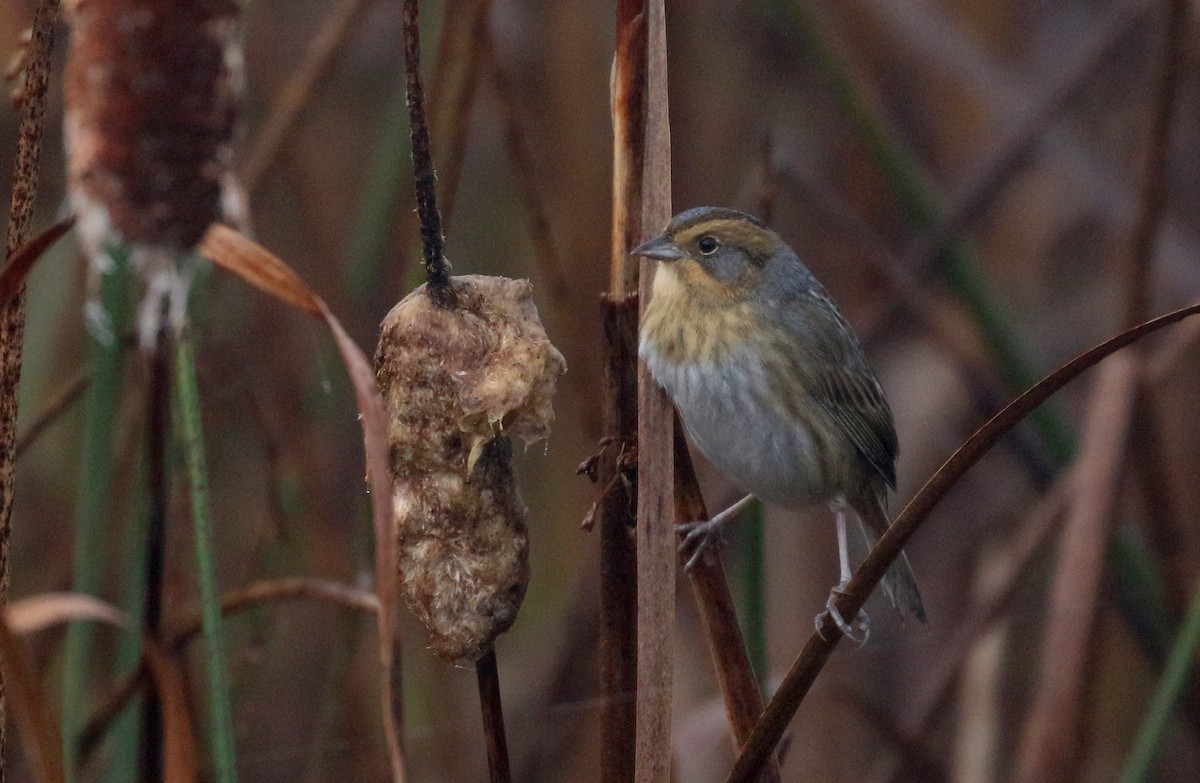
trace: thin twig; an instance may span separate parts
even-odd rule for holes
[[[512,783],[500,692],[498,670],[494,646],[489,646],[486,653],[476,662],[476,670],[489,768],[490,783]]]
[[[288,141],[304,111],[308,108],[319,86],[346,47],[357,24],[373,0],[343,0],[342,4],[329,17],[313,39],[303,59],[294,71],[275,102],[271,114],[259,132],[242,165],[242,184],[248,194],[254,193]]]
[[[403,0],[403,32],[406,67],[406,84],[418,218],[422,240],[423,263],[426,269],[429,295],[434,303],[441,307],[449,308],[455,306],[457,299],[450,281],[449,268],[443,253],[443,239],[441,221],[436,202],[436,182],[420,72],[420,54],[418,12],[418,0]]]
[[[269,603],[305,599],[323,602],[351,610],[373,613],[379,610],[379,600],[373,593],[332,581],[299,577],[256,581],[238,589],[226,592],[221,598],[221,611],[223,615],[231,615]],[[202,628],[202,618],[199,610],[195,610],[185,617],[171,633],[169,648],[176,648],[190,642]]]
[[[1008,432],[1059,389],[1107,356],[1160,329],[1200,312],[1198,304],[1171,312],[1119,334],[1068,362],[1022,394],[976,431],[932,476],[896,519],[852,578],[835,605],[842,616],[855,616],[904,545],[936,505],[979,460]],[[826,615],[826,620],[810,638],[767,707],[727,779],[727,783],[749,783],[762,768],[797,709],[842,636],[834,621]]]
[[[14,445],[14,458],[19,459],[61,415],[71,408],[82,396],[91,379],[91,370],[87,366],[76,370],[49,398],[35,418],[24,431],[19,434]]]
[[[1147,361],[1147,384],[1153,387],[1159,387],[1179,369],[1183,360],[1193,356],[1197,345],[1200,344],[1200,321],[1190,321],[1164,338]]]
[[[267,603],[306,599],[323,602],[355,611],[378,613],[380,601],[371,593],[332,581],[296,577],[259,581],[225,593],[221,598],[221,613],[225,617],[262,606]],[[147,673],[142,665],[119,683],[90,714],[80,733],[79,755],[83,766],[110,726],[141,687]],[[196,637],[202,629],[202,613],[198,609],[185,616],[162,646],[169,651],[177,651]]]
[[[59,5],[58,0],[39,0],[35,11],[25,73],[24,97],[12,181],[11,204],[4,260],[9,261],[30,236],[40,163],[41,144],[44,132],[46,95]],[[24,287],[20,286],[17,294],[0,309],[0,608],[8,604],[10,578],[9,559],[15,461],[15,444],[25,319]],[[5,698],[3,672],[0,672],[0,783],[4,782],[6,773],[7,707]]]

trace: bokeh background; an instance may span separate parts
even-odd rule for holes
[[[954,448],[1018,389],[1004,379],[954,281],[929,251],[929,233],[875,154],[873,143],[899,148],[969,254],[1036,377],[1120,329],[1167,27],[1167,2],[900,0],[842,2],[692,0],[667,4],[675,207],[722,204],[763,214],[803,256],[861,334],[894,408],[901,445],[897,510]],[[1142,584],[1121,584],[1107,568],[1088,656],[1043,662],[1048,596],[1058,562],[1057,523],[1020,574],[1001,621],[977,639],[927,731],[904,733],[974,605],[995,586],[1058,471],[1054,451],[1033,427],[1004,440],[950,494],[907,547],[929,607],[929,626],[904,625],[879,596],[868,604],[874,628],[868,645],[842,644],[790,726],[784,780],[1010,780],[1035,692],[1048,667],[1087,668],[1075,780],[1117,779],[1162,669],[1152,641],[1171,641],[1200,570],[1199,350],[1175,334],[1148,346],[1178,345],[1139,396],[1111,519],[1154,567],[1167,618],[1157,638],[1122,597]],[[533,577],[519,621],[497,646],[515,775],[522,781],[598,781],[598,536],[579,527],[598,490],[575,471],[600,436],[600,292],[608,285],[612,146],[608,94],[615,7],[577,0],[494,0],[486,28],[496,57],[480,71],[446,248],[455,271],[531,277],[542,318],[571,369],[560,382],[554,435],[520,456],[521,489],[530,508]],[[351,392],[327,332],[222,273],[206,280],[196,318],[222,585],[297,573],[361,584],[371,572],[361,445]],[[417,280],[398,3],[370,2],[248,202],[256,237],[298,270],[371,353],[381,317]],[[229,621],[239,762],[245,781],[383,780],[386,773],[379,725],[373,624],[322,604],[298,603],[259,609]],[[13,534],[13,597],[69,587],[82,419],[75,405],[19,456]],[[404,615],[408,771],[413,781],[481,781],[486,773],[473,671],[434,660],[423,648],[422,630]],[[1185,28],[1161,219],[1149,277],[1152,314],[1194,302],[1200,289],[1200,111],[1196,25]],[[765,512],[766,678],[778,680],[801,648],[838,572],[829,513],[770,508]],[[31,279],[20,417],[23,431],[86,364],[85,271],[74,241],[63,241],[43,261]],[[243,12],[248,83],[240,148],[250,150],[314,38],[342,2],[256,0]],[[733,753],[691,594],[682,580],[678,601],[676,735],[679,781],[723,780]],[[116,440],[123,471],[112,507],[105,597],[119,600],[123,535],[139,508],[146,369],[132,361]],[[1157,780],[1195,780],[1200,773],[1200,710],[1192,700],[1180,708],[1163,749]],[[62,209],[61,31],[38,208],[43,227]],[[169,612],[194,605],[194,570],[180,484],[169,542]],[[1097,377],[1093,372],[1057,396],[1052,412],[1077,440]],[[432,78],[441,29],[467,3],[422,3],[426,73]],[[0,4],[0,54],[12,53],[34,10],[31,0]],[[7,193],[18,114],[0,105],[0,175]],[[885,141],[866,139],[843,107],[847,88],[861,96]],[[708,505],[723,508],[737,491],[700,464]],[[49,681],[59,676],[60,635],[33,640]],[[98,701],[114,676],[102,658],[93,683]],[[736,539],[726,554],[736,582],[745,550]],[[515,167],[509,137],[516,130],[528,161]],[[532,230],[530,194],[549,231]],[[834,81],[822,45],[850,81]]]

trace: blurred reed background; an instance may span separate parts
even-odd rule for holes
[[[1144,187],[1168,24],[1168,2],[797,1],[668,3],[674,201],[677,208],[716,203],[763,214],[825,283],[865,342],[897,416],[900,487],[893,510],[990,414],[1022,388],[995,359],[978,314],[994,305],[1033,381],[1126,324],[1132,248],[1148,190]],[[1185,325],[1140,347],[1150,366],[1146,391],[1136,395],[1124,461],[1095,459],[1076,475],[1081,492],[1101,491],[1078,476],[1110,474],[1114,500],[1094,529],[1113,528],[1160,580],[1131,580],[1108,566],[1098,600],[1097,622],[1075,660],[1044,655],[1047,630],[1091,614],[1087,596],[1047,608],[1060,569],[1055,481],[1078,442],[1100,376],[1095,371],[1052,404],[1054,425],[1027,426],[1007,439],[956,487],[908,546],[931,616],[928,628],[904,626],[879,597],[869,644],[841,646],[790,727],[784,780],[1013,780],[1055,669],[1084,673],[1070,780],[1116,780],[1129,754],[1200,571],[1200,352]],[[472,38],[476,85],[445,251],[456,272],[528,276],[549,334],[567,358],[550,442],[519,456],[520,486],[530,510],[533,579],[517,625],[497,643],[514,775],[518,781],[598,781],[597,535],[579,530],[597,488],[574,474],[597,448],[600,409],[599,294],[608,284],[611,160],[608,84],[615,8],[609,2],[494,0],[483,37]],[[289,261],[369,351],[380,319],[420,278],[404,107],[399,3],[258,0],[243,10],[248,81],[240,150],[253,151],[291,80],[343,8],[362,6],[275,159],[258,172],[249,203],[256,239]],[[325,331],[226,275],[205,282],[196,323],[221,584],[296,574],[360,583],[371,573],[361,443],[351,391]],[[255,781],[385,780],[372,623],[317,602],[270,605],[228,620],[235,725],[242,779]],[[73,406],[18,457],[12,534],[13,597],[69,588],[82,412]],[[1167,200],[1156,225],[1147,317],[1195,301],[1200,290],[1200,81],[1194,23],[1185,31],[1165,170],[1154,186]],[[411,780],[478,781],[486,775],[474,678],[424,652],[423,632],[406,613],[403,624],[407,760]],[[770,507],[764,515],[768,678],[780,678],[811,632],[837,568],[832,519]],[[24,432],[85,367],[84,270],[74,242],[60,242],[31,276],[19,431]],[[680,590],[676,682],[678,780],[722,780],[733,757],[722,710],[692,599]],[[118,464],[102,595],[118,600],[122,536],[139,504],[144,366],[114,423]],[[64,199],[60,43],[53,75],[36,226],[54,221]],[[1157,780],[1195,780],[1200,775],[1200,699],[1186,698],[1162,745]],[[168,613],[195,605],[190,535],[168,531]],[[440,35],[465,17],[466,0],[421,4],[427,85],[433,81]],[[948,219],[979,279],[935,259],[929,231]],[[33,0],[0,4],[0,53],[14,52]],[[968,621],[998,585],[1016,584],[1000,621],[980,634]],[[60,681],[61,635],[34,638],[50,682]],[[709,507],[721,509],[736,492],[701,464]],[[8,162],[14,155],[18,113],[0,105],[0,143]],[[1013,578],[1011,568],[1031,530],[1049,515],[1048,532]],[[941,700],[931,698],[958,649],[969,651]],[[451,134],[433,124],[435,158],[446,161]],[[1136,596],[1160,589],[1164,611]],[[185,519],[182,489],[173,498],[173,519]],[[97,666],[94,699],[112,682]]]

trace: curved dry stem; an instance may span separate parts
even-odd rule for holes
[[[60,750],[61,742],[58,730],[50,714],[50,699],[38,680],[24,644],[15,634],[8,621],[0,618],[0,662],[3,666],[7,697],[12,699],[21,742],[33,779],[39,783],[63,783],[65,777]]]
[[[221,599],[221,613],[226,616],[268,603],[287,601],[304,598],[328,603],[349,609],[374,613],[379,610],[379,600],[373,593],[333,581],[295,577],[254,582],[242,588],[225,593]],[[198,610],[188,615],[169,636],[169,646],[176,648],[188,643],[201,630],[201,618]]]
[[[197,779],[197,763],[190,712],[182,671],[154,639],[141,633],[127,615],[110,605],[91,596],[75,593],[44,593],[17,601],[7,609],[0,625],[0,641],[3,641],[5,666],[23,665],[30,669],[17,683],[22,699],[22,727],[27,729],[30,718],[45,710],[45,700],[41,694],[41,704],[30,704],[24,701],[31,689],[36,696],[40,690],[28,662],[20,663],[27,656],[22,646],[12,647],[16,634],[30,634],[69,622],[97,622],[133,633],[141,640],[142,664],[152,676],[163,708],[163,780],[189,781]],[[56,739],[51,749],[54,759],[34,759],[38,781],[63,780],[65,775],[61,765],[60,742]],[[56,738],[57,732],[52,723],[37,729],[40,735],[48,731]],[[48,760],[57,765],[58,770],[43,767]],[[35,741],[42,744],[47,739],[40,736]]]
[[[302,599],[322,601],[354,610],[378,613],[379,599],[372,593],[332,581],[302,578],[279,579],[258,581],[224,594],[220,603],[222,616],[227,616],[268,603]],[[147,673],[144,663],[122,680],[93,711],[80,731],[79,763],[84,764],[128,702],[139,690]],[[176,651],[191,640],[200,632],[202,624],[200,613],[197,609],[188,615],[170,635],[162,646],[165,651]]]
[[[12,298],[21,290],[30,271],[46,250],[74,226],[75,216],[70,216],[47,228],[22,245],[11,254],[0,273],[0,307],[6,307]]]
[[[19,459],[26,450],[38,441],[41,435],[82,397],[92,378],[92,373],[90,367],[83,367],[76,370],[58,389],[51,393],[34,420],[19,434],[14,445],[15,457]]]
[[[934,474],[896,519],[852,578],[836,605],[842,616],[855,616],[904,545],[936,505],[979,460],[1009,431],[1063,386],[1109,355],[1160,329],[1200,312],[1200,304],[1194,304],[1159,317],[1121,333],[1070,361],[1036,384],[994,416],[969,438]],[[827,614],[823,623],[809,639],[752,733],[728,778],[727,783],[749,783],[754,780],[778,743],[789,722],[842,636],[834,621]]]

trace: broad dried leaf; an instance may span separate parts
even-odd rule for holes
[[[317,298],[299,276],[285,263],[269,251],[230,228],[220,224],[213,224],[208,229],[197,248],[198,252],[208,258],[215,264],[236,275],[252,285],[313,316],[323,316],[321,306],[317,302]]]
[[[72,216],[56,223],[40,233],[14,253],[0,272],[0,307],[4,307],[20,288],[33,268],[48,248],[53,244],[74,225],[76,219]]]
[[[37,677],[24,645],[5,618],[0,624],[0,664],[2,664],[7,697],[13,704],[12,713],[19,728],[18,732],[33,779],[39,783],[65,783],[65,778],[61,754],[61,741],[58,729],[49,712],[50,698]]]
[[[194,781],[198,775],[197,757],[183,677],[177,666],[152,639],[141,635],[136,624],[117,608],[90,596],[68,593],[47,593],[13,602],[5,612],[5,627],[0,634],[30,634],[72,621],[97,621],[137,634],[142,641],[142,654],[157,688],[162,706],[164,745],[164,779],[170,781]],[[54,740],[53,753],[58,770],[48,769],[44,772],[52,777],[37,776],[38,780],[63,780],[57,727],[52,724],[39,728],[39,741],[48,730]],[[46,697],[43,692],[35,712],[45,712]],[[18,721],[25,712],[30,705],[18,704]],[[2,642],[7,667],[10,653],[7,642]],[[26,720],[21,722],[22,738],[26,735]],[[33,677],[27,663],[21,663],[28,668],[26,674]],[[31,681],[34,688],[40,689],[40,684]],[[24,656],[22,650],[14,659]]]

